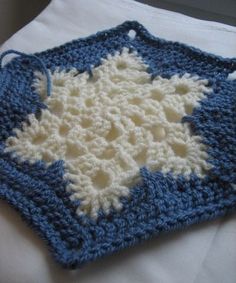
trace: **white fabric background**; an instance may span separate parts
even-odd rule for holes
[[[146,242],[140,245],[89,264],[80,270],[74,271],[63,270],[53,261],[44,243],[23,223],[18,215],[1,200],[0,205],[0,283],[50,283],[55,282],[62,283],[129,283],[133,282],[140,283],[146,282],[151,283],[236,283],[236,215],[208,223],[194,226],[183,231],[161,236]],[[228,57],[236,57],[236,28],[221,24],[197,20],[180,14],[158,9],[128,0],[113,1],[109,0],[53,0],[42,14],[16,34],[1,47],[0,51],[12,48],[26,52],[40,51],[58,45],[75,38],[86,36],[100,30],[106,29],[117,25],[128,19],[138,20],[157,36],[190,44],[209,52]]]

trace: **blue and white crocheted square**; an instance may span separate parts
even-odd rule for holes
[[[1,90],[2,102],[0,109],[1,162],[0,167],[1,180],[0,197],[6,199],[18,209],[26,220],[45,238],[52,249],[57,260],[65,266],[73,267],[133,244],[160,232],[172,230],[222,215],[236,207],[236,101],[236,81],[231,77],[236,68],[236,60],[217,57],[178,43],[169,42],[153,37],[137,22],[127,22],[115,28],[38,54],[18,57],[4,67],[1,74],[2,82]],[[129,30],[135,30],[135,37],[129,37]],[[51,81],[51,89],[48,97],[48,85]]]

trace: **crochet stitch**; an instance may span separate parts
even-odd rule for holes
[[[144,27],[136,22],[126,22],[117,27],[34,55],[18,53],[19,57],[15,58],[0,70],[0,197],[6,200],[18,210],[26,221],[47,241],[56,260],[65,267],[74,268],[103,255],[112,253],[160,233],[182,228],[191,224],[215,218],[235,209],[236,205],[236,81],[233,74],[236,69],[236,59],[226,59],[206,53],[183,44],[163,40],[150,35]],[[1,55],[1,61],[10,51]]]

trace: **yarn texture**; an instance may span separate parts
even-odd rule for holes
[[[183,228],[192,224],[216,218],[234,210],[236,206],[236,83],[235,77],[236,59],[222,58],[176,42],[167,41],[153,36],[138,22],[126,22],[118,26],[83,39],[79,39],[40,53],[28,54],[13,51],[18,56],[0,69],[0,197],[10,203],[47,243],[55,259],[66,268],[76,268],[85,263],[135,244],[160,233]],[[2,54],[1,59],[11,51]]]

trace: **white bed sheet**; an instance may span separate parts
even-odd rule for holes
[[[236,216],[232,215],[216,221],[191,227],[183,231],[161,236],[146,242],[140,245],[89,264],[80,270],[74,271],[63,270],[53,261],[44,243],[23,223],[18,215],[1,200],[0,205],[0,283],[47,283],[51,282],[64,283],[129,283],[133,282],[164,283],[236,283]],[[58,45],[75,38],[86,36],[100,30],[106,29],[117,25],[128,19],[138,20],[148,28],[153,34],[167,39],[176,40],[199,47],[203,50],[227,57],[236,57],[236,28],[217,23],[198,20],[175,13],[151,7],[129,0],[114,1],[110,0],[53,0],[49,6],[34,20],[18,32],[1,47],[0,51],[12,48],[26,52],[40,51]]]

